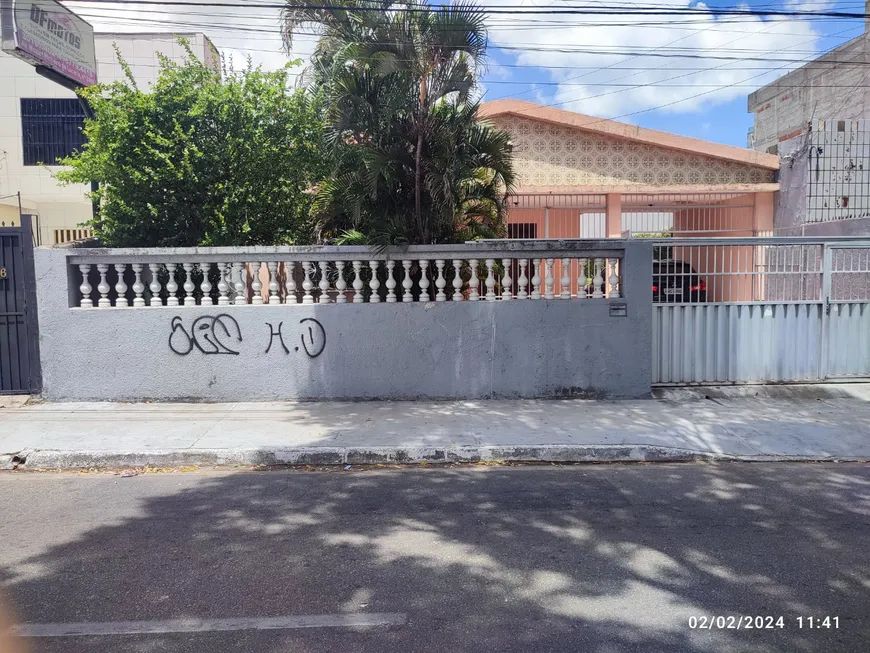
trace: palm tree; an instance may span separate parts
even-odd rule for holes
[[[479,74],[485,63],[487,38],[483,12],[474,4],[460,4],[444,9],[409,3],[396,10],[393,3],[374,4],[363,0],[345,0],[325,10],[320,4],[294,5],[283,12],[283,33],[288,50],[302,25],[317,25],[321,34],[310,71],[311,84],[323,94],[327,111],[327,142],[334,158],[334,173],[318,187],[315,207],[321,219],[321,237],[362,238],[379,245],[454,241],[460,238],[503,235],[504,199],[514,182],[508,134],[477,121],[478,104],[473,98]]]

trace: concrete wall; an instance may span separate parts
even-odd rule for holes
[[[780,172],[780,190],[777,195],[777,199],[774,226],[775,235],[782,236],[797,236],[802,235],[802,226],[806,219],[809,176],[808,160],[808,151],[809,143],[805,134],[783,142],[779,146],[779,153],[782,158],[782,164]]]
[[[55,229],[73,229],[92,217],[91,203],[86,194],[91,189],[85,185],[59,186],[53,176],[60,166],[24,166],[22,144],[21,98],[68,99],[76,98],[73,92],[37,74],[34,67],[10,55],[0,52],[0,197],[11,196],[0,200],[0,205],[18,207],[16,193],[21,192],[23,212],[39,216],[41,243],[54,244]],[[129,63],[139,87],[145,89],[156,80],[159,51],[175,61],[182,61],[186,56],[174,34],[95,34],[95,44],[99,82],[109,83],[122,79],[124,75],[112,46],[117,43],[122,55]],[[203,34],[184,34],[196,55],[217,66],[220,58],[210,41]]]
[[[651,385],[651,243],[628,242],[622,273],[624,299],[386,304],[303,305],[73,309],[79,280],[65,263],[73,248],[39,248],[35,251],[44,395],[48,400],[282,400],[543,397],[582,395],[621,398],[647,396]],[[172,350],[186,350],[184,333],[172,327],[174,317],[189,332],[196,318],[221,314],[232,335],[224,341],[236,354],[204,354],[195,348],[183,356]],[[610,316],[611,304],[626,304],[627,317]],[[280,326],[286,353],[279,338],[269,335]]]
[[[787,140],[779,145],[782,164],[773,230],[776,236],[847,237],[870,237],[870,197],[867,193],[870,164],[870,145],[864,144],[866,127],[846,121],[835,121],[816,125],[823,131],[816,131]],[[829,141],[833,138],[845,142],[830,146]],[[847,208],[835,208],[843,203],[844,195],[847,199]],[[836,126],[844,126],[845,132],[837,134]],[[823,154],[812,157],[812,153],[822,150]],[[835,128],[824,132],[827,127]]]

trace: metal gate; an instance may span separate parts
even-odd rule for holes
[[[705,239],[694,238],[656,240],[652,279],[653,293],[653,383],[661,385],[792,382],[870,377],[870,241],[835,239],[815,241],[801,238]]]
[[[41,392],[41,375],[39,355],[32,231],[29,216],[22,216],[18,224],[0,225],[0,394],[29,394]]]
[[[823,351],[823,370],[827,379],[858,378],[870,377],[870,244],[839,245],[828,245],[825,250],[825,269],[828,273],[825,282],[825,316],[823,323],[826,346]]]

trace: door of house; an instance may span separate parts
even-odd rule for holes
[[[21,216],[21,220],[3,221],[0,225],[0,394],[27,394],[38,393],[41,389],[41,373],[39,357],[32,228],[29,216]]]

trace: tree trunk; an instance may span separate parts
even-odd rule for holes
[[[415,155],[415,218],[417,223],[418,235],[422,244],[427,244],[427,239],[424,227],[422,212],[422,152],[426,112],[426,99],[428,92],[428,81],[427,74],[425,71],[420,81],[419,98],[419,110],[417,122],[417,143]]]
[[[417,224],[418,236],[423,242],[420,244],[425,244],[425,235],[423,232],[422,207],[422,162],[423,130],[418,118],[418,134],[415,161],[415,217]]]

